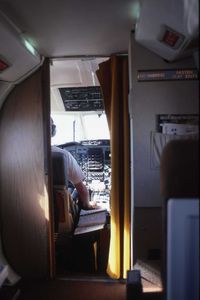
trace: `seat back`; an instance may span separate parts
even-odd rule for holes
[[[54,218],[55,232],[60,233],[72,233],[75,225],[76,212],[76,208],[74,203],[71,197],[71,195],[68,191],[67,165],[67,161],[65,156],[63,152],[52,151],[52,158],[53,180],[53,189],[54,211]]]
[[[67,161],[65,156],[64,153],[55,151],[52,151],[52,158],[53,176],[53,185],[56,186],[66,186],[66,188],[68,187],[67,168]]]
[[[191,295],[194,295],[193,299],[197,299],[198,288],[197,279],[199,275],[196,266],[199,265],[199,256],[193,245],[198,244],[198,236],[199,210],[195,208],[199,207],[199,144],[198,140],[191,140],[173,140],[168,143],[163,150],[161,157],[160,174],[161,195],[163,196],[163,205],[162,209],[163,219],[163,236],[162,259],[162,277],[165,299],[169,300],[174,299],[190,299]],[[186,265],[190,266],[189,273],[186,269]],[[176,273],[178,269],[178,274]]]
[[[179,198],[182,197],[199,197],[199,141],[197,140],[187,139],[189,140],[173,140],[168,143],[163,150],[161,158],[160,175],[161,181],[161,195],[166,199],[173,197]]]

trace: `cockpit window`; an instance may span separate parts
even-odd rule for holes
[[[98,112],[66,113],[62,113],[52,114],[53,119],[56,126],[56,134],[51,140],[52,145],[58,145],[74,141],[79,142],[85,140],[109,139],[110,137],[107,120],[105,112]]]

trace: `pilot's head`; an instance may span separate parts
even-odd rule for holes
[[[51,137],[54,137],[56,134],[56,125],[54,123],[52,118],[50,118],[51,132]]]

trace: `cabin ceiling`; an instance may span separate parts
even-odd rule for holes
[[[41,54],[48,57],[79,56],[108,56],[114,53],[127,53],[130,34],[130,31],[134,29],[139,6],[139,0],[70,0],[27,0],[6,0],[0,1],[0,8],[28,38],[39,52]]]

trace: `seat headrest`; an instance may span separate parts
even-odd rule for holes
[[[53,185],[65,185],[66,187],[68,186],[67,169],[67,161],[65,156],[64,153],[60,152],[53,151],[51,152],[52,156],[52,160],[53,176]]]
[[[160,179],[161,195],[166,198],[177,197],[175,198],[184,197],[199,197],[199,140],[172,140],[167,144],[163,150],[161,157],[160,172]]]

